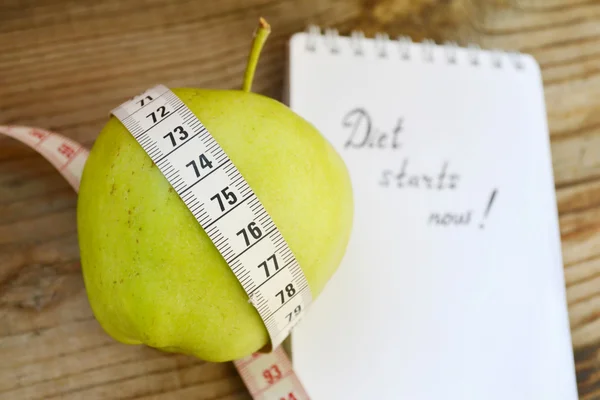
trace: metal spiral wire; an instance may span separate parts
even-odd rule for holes
[[[425,62],[434,63],[442,61],[451,64],[459,64],[459,50],[464,49],[467,64],[473,66],[481,66],[486,64],[494,68],[503,68],[511,65],[518,70],[524,68],[522,55],[518,52],[493,49],[484,51],[475,43],[462,48],[455,41],[448,41],[439,45],[430,39],[426,39],[419,43],[414,43],[409,36],[401,36],[392,40],[387,33],[378,33],[371,39],[366,38],[364,32],[355,30],[347,37],[341,37],[336,29],[328,28],[323,31],[317,25],[310,25],[307,30],[306,49],[311,52],[323,52],[333,54],[350,53],[356,56],[366,56],[368,49],[377,58],[390,59],[396,57],[402,60],[409,60],[419,57]]]

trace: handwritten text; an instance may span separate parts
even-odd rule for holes
[[[452,171],[449,167],[449,161],[443,162],[438,170],[422,171],[413,170],[409,166],[409,160],[406,156],[402,161],[401,167],[397,170],[387,169],[383,170],[379,184],[384,187],[408,188],[434,190],[457,190],[460,180],[460,175]]]
[[[362,108],[355,108],[347,113],[344,117],[342,123],[343,127],[348,129],[349,136],[345,143],[345,148],[349,148],[358,149],[363,148],[386,149],[397,149],[401,147],[400,138],[400,134],[402,130],[403,119],[398,119],[396,125],[389,131],[382,130],[374,126],[372,119],[366,110]]]

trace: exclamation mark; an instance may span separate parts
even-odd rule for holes
[[[480,227],[482,230],[484,227],[484,222],[485,220],[488,216],[494,201],[497,193],[497,189],[494,189],[491,194],[486,208],[484,212],[484,214]]]

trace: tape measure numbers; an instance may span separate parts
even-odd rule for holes
[[[12,127],[0,126],[0,133],[18,140],[42,155],[55,167],[76,191],[78,191],[84,165],[90,152],[78,143],[63,136],[41,129],[28,127],[16,126]]]
[[[273,352],[265,355],[257,353],[244,359],[239,360],[234,362],[238,371],[251,395],[254,400],[311,400],[293,370],[292,365],[284,351],[280,346]]]
[[[186,105],[171,91],[163,85],[157,85],[111,111],[126,127],[164,175],[211,239],[243,287],[265,324],[270,336],[272,349],[278,347],[302,316],[312,299],[307,280],[287,243],[256,195],[233,163],[214,138]]]

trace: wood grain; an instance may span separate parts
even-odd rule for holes
[[[600,399],[600,1],[580,0],[318,0],[296,1],[272,0],[222,0],[213,2],[156,0],[44,0],[0,0],[0,123],[40,126],[60,132],[90,146],[114,105],[155,83],[177,86],[239,88],[250,41],[258,16],[265,16],[274,27],[256,74],[254,90],[280,100],[284,73],[286,39],[312,22],[347,34],[353,29],[363,29],[368,36],[383,30],[392,36],[409,35],[416,41],[426,38],[478,43],[483,47],[523,51],[534,55],[542,67],[556,181],[571,326],[581,399]],[[0,359],[0,399],[84,398],[89,399],[128,398],[159,399],[245,399],[250,398],[231,364],[213,364],[181,356],[164,354],[147,348],[119,345],[106,336],[92,316],[79,270],[75,218],[76,197],[66,183],[43,159],[13,140],[0,138]]]

